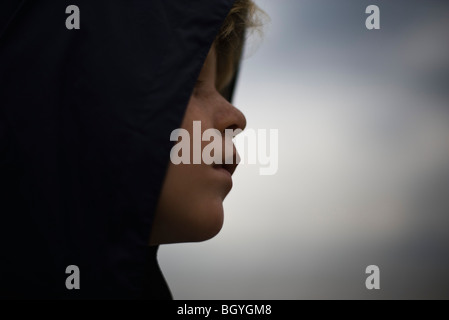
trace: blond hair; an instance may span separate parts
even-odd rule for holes
[[[230,83],[238,67],[241,58],[244,45],[246,32],[250,29],[260,28],[262,24],[258,14],[264,14],[262,10],[251,0],[236,0],[225,20],[214,42],[217,55],[217,71],[216,86],[218,90],[222,92]]]

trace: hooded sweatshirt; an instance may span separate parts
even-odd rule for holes
[[[160,271],[156,258],[158,248],[148,245],[155,209],[168,164],[171,145],[169,133],[180,125],[195,82],[215,37],[234,0],[3,0],[0,4],[0,299],[171,299],[172,295]],[[75,267],[79,272],[79,290],[67,284],[71,275],[75,275]],[[78,28],[73,27],[75,22],[71,5],[75,5],[79,11]]]

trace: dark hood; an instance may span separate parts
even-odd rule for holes
[[[234,0],[101,0],[53,1],[49,0],[3,1],[0,5],[0,124],[0,296],[104,298],[140,298],[145,290],[148,243],[155,208],[168,163],[171,144],[169,137],[172,130],[179,127],[195,82],[210,47],[225,17],[233,4]],[[70,265],[78,265],[81,273],[81,290],[67,290],[65,286],[66,268]],[[75,3],[80,9],[81,29],[69,30],[65,27],[66,7]]]

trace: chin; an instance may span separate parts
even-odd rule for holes
[[[167,190],[163,188],[162,194],[155,215],[152,231],[150,237],[150,245],[193,242],[200,242],[208,240],[214,237],[221,231],[224,220],[223,195],[221,191],[211,187],[207,190],[200,190],[190,187],[176,191],[166,192]],[[181,196],[173,197],[172,194],[177,194]]]
[[[221,230],[223,226],[224,220],[224,211],[222,201],[218,203],[211,204],[202,206],[196,212],[195,223],[191,226],[195,225],[194,230],[191,230],[191,236],[192,242],[200,242],[205,241],[211,239],[217,235]]]

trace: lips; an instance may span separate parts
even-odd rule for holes
[[[213,164],[213,168],[218,169],[223,169],[227,171],[232,176],[236,169],[240,161],[240,158],[235,147],[234,145],[233,148],[233,155],[227,158],[226,159],[225,154],[223,154],[222,163],[220,164]],[[232,162],[229,164],[225,163],[227,162]]]
[[[229,172],[231,176],[235,171],[238,165],[239,164],[234,163],[232,164],[217,164],[213,165],[213,168],[216,169],[223,169]]]

